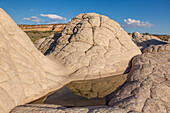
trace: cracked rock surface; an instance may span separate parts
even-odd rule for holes
[[[110,106],[127,109],[129,111],[133,111],[149,113],[153,113],[157,112],[162,113],[166,113],[170,112],[170,52],[166,51],[164,52],[159,52],[145,53],[141,55],[136,56],[132,62],[132,68],[127,78],[127,84],[120,90],[115,94],[109,103],[109,107]]]
[[[15,108],[12,112],[13,113],[18,113],[23,110],[28,111],[28,113],[35,111],[38,113],[39,112],[46,111],[55,112],[59,112],[63,113],[69,111],[69,112],[94,113],[105,113],[109,112],[116,113],[157,113],[155,112],[164,113],[169,113],[170,111],[170,53],[169,51],[165,51],[163,52],[157,52],[145,53],[141,55],[136,56],[133,60],[132,63],[132,68],[127,78],[127,82],[122,88],[111,95],[112,98],[108,104],[110,107],[106,106],[100,107],[95,106],[91,107],[82,107],[64,108],[58,107],[56,104],[55,108],[47,107],[33,107],[36,105],[20,106]]]
[[[93,79],[101,77],[106,77],[111,75],[109,74],[115,75],[122,74],[127,71],[129,70],[128,67],[129,62],[134,56],[139,54],[141,53],[137,46],[131,40],[130,36],[124,31],[118,23],[108,18],[108,17],[93,13],[88,13],[84,14],[80,14],[72,19],[66,26],[62,32],[60,37],[56,40],[52,42],[48,50],[43,53],[48,56],[55,61],[56,59],[60,61],[61,63],[67,67],[71,67],[75,72],[70,76],[85,77],[85,79]],[[50,45],[43,45],[45,46],[49,46]]]
[[[147,47],[151,46],[152,45],[158,45],[167,44],[167,42],[165,42],[156,37],[157,36],[144,35],[137,32],[135,32],[131,34],[132,40],[141,50],[143,53],[143,50]]]
[[[105,106],[88,107],[77,107],[71,108],[61,107],[57,105],[53,105],[47,104],[49,105],[43,104],[44,105],[40,104],[42,105],[36,104],[38,105],[29,104],[31,105],[26,105],[20,106],[11,111],[11,113],[22,113],[20,112],[24,111],[24,113],[126,113],[127,111],[123,109],[116,108]]]

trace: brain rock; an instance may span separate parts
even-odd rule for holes
[[[49,47],[52,48],[48,52],[49,57],[64,64],[67,68],[68,67],[72,68],[73,72],[74,73],[70,74],[78,77],[76,78],[83,77],[86,79],[96,78],[108,76],[111,74],[114,75],[121,74],[128,70],[128,66],[129,62],[132,58],[134,56],[141,53],[137,46],[132,42],[130,37],[128,35],[121,27],[118,23],[108,18],[108,17],[93,13],[88,13],[84,14],[80,14],[74,17],[66,26],[62,32],[60,37],[56,40],[55,45],[53,41],[53,47]]]

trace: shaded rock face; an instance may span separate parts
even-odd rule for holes
[[[128,70],[128,66],[129,62],[132,58],[132,57],[141,53],[139,49],[137,47],[131,40],[127,33],[122,29],[118,23],[112,20],[105,16],[103,16],[93,13],[89,13],[85,14],[81,14],[73,18],[66,26],[62,32],[60,37],[56,40],[50,45],[50,49],[45,52],[44,53],[48,56],[55,61],[56,59],[61,61],[60,62],[67,67],[71,67],[75,72],[70,76],[84,77],[87,79],[93,79],[101,77],[106,77],[111,75],[116,75],[121,74]]]
[[[132,33],[132,34],[131,38],[132,36],[132,41],[141,49],[142,53],[143,51],[146,47],[148,47],[152,45],[158,45],[167,44],[167,42],[165,42],[154,36],[147,35],[143,35],[137,32],[136,32]]]
[[[48,37],[44,38],[42,38],[38,40],[35,42],[34,43],[35,47],[45,55],[49,52],[48,51],[52,50],[52,49],[55,45],[56,42],[61,35],[61,33],[57,33],[54,35],[52,35]]]
[[[160,112],[161,113],[166,113],[170,111],[170,52],[166,51],[164,52],[159,52],[145,53],[141,55],[136,56],[133,61],[133,65],[131,71],[128,76],[127,83],[124,87],[115,94],[109,103],[109,106],[111,106],[126,109],[129,111],[134,111],[148,113]]]

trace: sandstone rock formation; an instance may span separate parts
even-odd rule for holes
[[[20,106],[18,107],[11,111],[13,112],[10,113],[22,113],[20,112],[29,113],[127,113],[127,110],[116,108],[105,106],[88,107],[77,107],[71,108],[61,107],[57,105],[49,105],[51,104],[45,105],[46,104],[42,105],[43,104],[39,105],[40,104],[35,105],[34,103],[34,105],[30,104],[32,105],[28,104],[30,105],[26,105]]]
[[[109,103],[109,106],[111,106],[126,109],[129,111],[143,112],[146,113],[153,113],[157,112],[162,113],[166,113],[170,112],[170,54],[169,50],[164,52],[159,52],[145,53],[141,55],[136,56],[132,62],[133,62],[131,71],[128,76],[127,83],[124,87],[115,94]]]
[[[143,50],[143,49],[152,45],[158,45],[167,44],[167,42],[165,42],[154,36],[146,35],[141,34],[137,32],[133,32],[135,33],[132,33],[131,38],[132,36],[132,40],[141,50],[142,52]]]
[[[160,52],[169,51],[170,53],[170,44],[164,44],[166,45],[162,45],[150,46],[148,47],[143,50],[143,53],[150,52]]]
[[[41,97],[41,96],[45,95],[51,91],[58,89],[69,82],[70,82],[71,79],[67,79],[67,75],[72,72],[65,68],[60,64],[59,63],[55,63],[41,54],[34,46],[27,35],[23,32],[7,14],[1,8],[0,10],[0,113],[7,113],[15,106],[27,103]]]
[[[128,77],[127,83],[118,91],[114,93],[113,97],[109,103],[108,104],[110,107],[105,106],[101,107],[78,107],[69,108],[47,105],[48,106],[42,105],[30,105],[20,106],[16,108],[11,112],[14,113],[18,113],[22,111],[27,111],[27,113],[35,112],[38,113],[42,112],[42,111],[54,113],[57,112],[70,112],[77,113],[75,112],[88,113],[106,113],[110,112],[115,113],[169,113],[170,111],[170,52],[165,50],[164,52],[156,52],[146,53],[137,56],[133,59],[132,64],[133,65]]]
[[[170,43],[170,38],[166,41],[169,43]]]
[[[104,77],[108,70],[114,70],[113,73],[124,72],[128,65],[129,60],[135,55],[140,54],[140,52],[133,42],[131,42],[125,31],[121,29],[119,25],[115,21],[110,20],[106,17],[95,14],[84,14],[83,18],[87,18],[85,20],[91,15],[96,15],[97,20],[100,20],[99,26],[93,19],[88,21],[99,30],[94,30],[94,46],[90,41],[91,37],[87,38],[86,36],[84,38],[80,38],[79,32],[84,32],[86,34],[85,31],[92,28],[86,27],[88,28],[81,27],[89,23],[80,25],[80,31],[78,28],[77,31],[77,35],[69,40],[64,40],[68,35],[67,31],[75,21],[79,21],[80,15],[74,18],[65,29],[62,33],[63,41],[70,41],[70,44],[62,42],[62,38],[57,40],[59,45],[56,48],[62,47],[64,43],[65,47],[59,52],[62,58],[62,54],[70,52],[70,55],[64,55],[63,61],[60,59],[58,62],[59,54],[57,55],[54,62],[44,56],[34,47],[29,38],[15,23],[1,8],[0,11],[0,48],[1,52],[0,57],[0,74],[1,72],[0,81],[0,112],[6,113],[16,106],[30,102],[39,98],[47,94],[52,91],[56,90],[60,88],[64,85],[73,80],[79,80]],[[108,29],[104,32],[108,32],[103,36],[105,36],[104,41],[100,41],[101,38],[100,31],[104,29]],[[116,33],[113,39],[114,40],[110,39],[115,31]],[[111,28],[115,28],[112,33],[109,26],[113,26]],[[59,62],[62,61],[66,65],[64,66]],[[83,43],[85,39],[90,39],[85,43]],[[74,39],[78,40],[72,43],[72,41]],[[112,23],[107,24],[107,20]],[[99,72],[103,67],[103,70],[99,73]],[[117,47],[112,45],[117,44]],[[119,59],[124,58],[124,61]],[[118,53],[125,53],[119,55]],[[117,55],[116,58],[112,56]],[[87,22],[86,20],[81,22]],[[74,28],[74,34],[76,31]],[[129,41],[129,44],[125,44]],[[114,66],[109,66],[114,64]],[[93,75],[89,77],[92,73]],[[58,51],[59,49],[55,50]],[[111,64],[108,63],[111,62]],[[102,66],[99,65],[102,64]],[[71,66],[71,68],[68,67]],[[115,67],[115,69],[112,68]]]
[[[127,70],[129,62],[132,58],[132,57],[141,53],[139,49],[136,46],[131,40],[127,33],[122,29],[118,23],[112,20],[105,16],[103,16],[93,13],[88,13],[86,14],[81,14],[73,18],[66,26],[62,32],[60,37],[51,44],[50,47],[47,45],[50,49],[45,52],[45,54],[55,61],[55,59],[59,59],[61,63],[67,67],[71,67],[75,72],[69,77],[73,76],[77,76],[78,79],[80,76],[84,76],[87,79],[91,79],[113,75],[116,75],[124,73]],[[42,51],[41,48],[40,51]]]
[[[56,41],[57,44],[47,52],[50,57],[54,57],[55,63],[41,54],[33,45],[28,37],[12,20],[1,8],[0,10],[0,88],[0,113],[7,113],[11,111],[11,113],[18,113],[22,112],[26,113],[39,112],[64,112],[97,113],[95,112],[104,113],[110,112],[115,113],[133,113],[139,112],[150,113],[156,113],[154,112],[166,113],[170,112],[170,58],[169,45],[150,47],[155,49],[151,50],[146,48],[145,53],[134,58],[132,64],[132,68],[127,78],[127,83],[119,90],[113,93],[111,101],[107,104],[111,107],[106,106],[98,107],[77,107],[69,108],[52,105],[25,105],[17,107],[16,106],[24,104],[37,99],[52,91],[59,89],[64,85],[73,80],[80,80],[94,78],[98,78],[110,75],[111,74],[123,73],[127,67],[130,59],[135,55],[140,54],[139,50],[129,38],[124,30],[115,22],[106,17],[95,14],[82,14],[77,16],[66,26],[61,35]],[[161,48],[163,49],[156,49]]]

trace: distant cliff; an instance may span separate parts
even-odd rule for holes
[[[65,26],[65,24],[48,24],[44,25],[17,25],[22,29],[24,30],[22,31],[61,31]]]

